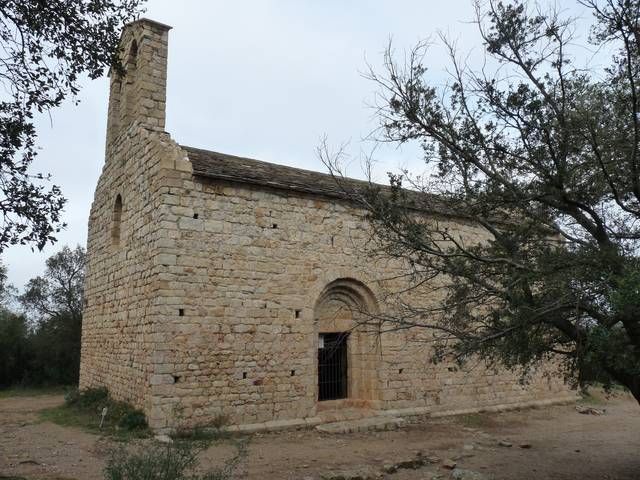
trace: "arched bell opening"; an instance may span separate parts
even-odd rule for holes
[[[123,63],[124,71],[122,77],[118,79],[120,91],[120,123],[125,129],[134,118],[135,114],[135,100],[138,92],[135,92],[138,67],[138,43],[134,38],[129,47],[128,52]]]

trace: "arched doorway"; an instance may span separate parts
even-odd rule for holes
[[[340,401],[356,404],[367,404],[380,398],[379,378],[380,348],[379,332],[371,315],[376,313],[378,308],[374,295],[364,284],[352,279],[340,279],[332,282],[324,288],[314,307],[314,317],[318,351],[316,367],[317,375],[317,398],[319,402]]]

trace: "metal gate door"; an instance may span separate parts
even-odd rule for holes
[[[318,401],[339,399],[347,397],[347,343],[348,333],[327,333],[320,334],[318,354],[318,381],[319,390]]]

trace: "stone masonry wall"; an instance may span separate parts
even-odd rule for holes
[[[170,141],[164,131],[166,71],[168,27],[150,21],[142,20],[127,26],[122,35],[124,74],[112,72],[105,164],[97,186],[89,220],[87,265],[82,340],[80,387],[106,386],[115,397],[149,410],[151,405],[150,370],[155,349],[154,326],[155,253],[162,240],[155,219],[159,198],[156,194],[163,167],[176,168]]]
[[[83,321],[80,387],[106,385],[113,395],[142,407],[148,398],[148,381],[150,357],[153,350],[149,312],[152,292],[151,257],[156,232],[152,221],[154,209],[152,177],[138,176],[134,173],[143,170],[152,171],[153,156],[145,155],[148,137],[142,128],[131,130],[131,135],[121,137],[120,142],[112,146],[112,155],[103,172],[91,211],[88,244],[88,258],[85,289],[85,305]],[[122,201],[119,242],[114,241],[114,206],[119,195]]]
[[[316,305],[322,290],[338,278],[368,287],[376,300],[386,288],[401,286],[379,281],[399,274],[401,266],[388,261],[373,261],[364,255],[364,243],[370,236],[362,213],[341,202],[296,193],[194,178],[189,172],[165,172],[172,185],[161,190],[162,202],[160,217],[164,235],[172,240],[162,250],[167,268],[162,281],[165,289],[156,293],[164,297],[166,356],[154,368],[163,387],[157,418],[167,419],[159,428],[178,423],[205,423],[222,414],[232,425],[312,417],[318,414],[316,367],[318,328]],[[488,372],[479,365],[462,372],[448,364],[433,365],[430,360],[429,333],[419,329],[382,335],[368,359],[376,386],[367,398],[358,398],[373,408],[390,409],[428,408],[433,412],[506,405],[567,395],[566,386],[538,375],[525,389],[514,374]],[[479,235],[472,226],[452,223],[453,227],[470,236]]]
[[[510,405],[536,400],[568,398],[566,387],[539,375],[524,389],[513,374],[490,372],[480,366],[461,371],[451,365],[430,363],[429,332],[418,329],[370,336],[356,328],[358,317],[339,308],[345,302],[373,311],[389,308],[383,301],[385,291],[403,286],[397,281],[383,281],[402,272],[402,266],[389,260],[372,260],[363,253],[369,232],[363,213],[343,201],[289,191],[194,177],[187,154],[164,131],[168,26],[142,19],[126,28],[122,38],[126,76],[112,76],[105,165],[97,187],[90,215],[80,387],[106,386],[114,396],[144,409],[153,428],[163,430],[183,424],[204,424],[223,417],[235,425],[315,418],[326,408],[365,407],[372,409],[444,412]],[[348,346],[350,367],[349,400],[318,403],[317,368],[319,333],[350,331]],[[450,220],[451,226],[470,238],[480,238],[477,228]],[[425,303],[438,300],[423,297]]]

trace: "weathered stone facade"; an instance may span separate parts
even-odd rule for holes
[[[514,406],[571,398],[565,386],[541,375],[524,388],[512,374],[491,372],[478,367],[464,371],[430,361],[426,330],[409,330],[378,335],[358,330],[355,310],[384,310],[383,291],[400,285],[380,279],[394,277],[403,267],[389,260],[372,260],[361,252],[370,233],[362,211],[332,193],[324,175],[179,146],[164,132],[168,27],[142,19],[126,27],[122,39],[127,70],[125,75],[112,74],[105,166],[97,186],[89,224],[88,253],[80,387],[106,385],[114,395],[144,409],[152,427],[162,431],[181,423],[202,424],[222,415],[233,425],[253,425],[257,428],[318,423],[347,408],[400,414],[445,413]],[[346,399],[318,402],[318,353],[320,333],[350,332],[347,340]],[[446,221],[466,236],[480,235],[475,226],[459,223],[453,216]]]

